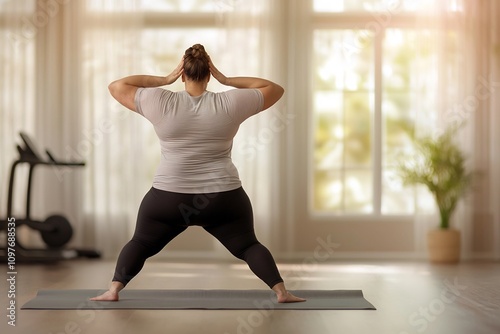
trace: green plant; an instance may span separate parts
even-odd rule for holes
[[[465,156],[458,145],[457,146],[453,140],[458,128],[454,127],[450,127],[443,134],[436,138],[428,137],[416,139],[413,137],[416,151],[414,156],[404,158],[406,160],[399,165],[399,171],[404,185],[408,185],[421,184],[425,185],[434,197],[440,213],[440,229],[448,229],[450,225],[450,219],[454,211],[459,200],[465,193],[472,180],[472,173],[467,171]]]

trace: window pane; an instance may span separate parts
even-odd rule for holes
[[[345,173],[344,185],[345,183],[345,191],[344,195],[345,199],[345,213],[358,213],[367,214],[373,212],[373,173],[371,169],[367,170],[347,170]]]
[[[338,171],[333,170],[331,171],[320,171],[314,175],[314,186],[317,189],[313,204],[313,208],[316,212],[320,212],[356,214],[362,214],[371,213],[373,210],[372,201],[373,203],[371,181],[373,177],[371,170],[360,170]]]
[[[343,202],[344,184],[340,171],[332,170],[330,171],[319,171],[314,174],[314,181],[315,195],[313,201],[313,208],[315,211],[326,212],[343,212]]]
[[[355,93],[348,92],[344,94],[345,108],[344,126],[345,156],[345,163],[347,168],[363,166],[370,167],[372,164],[372,149],[371,116],[373,101],[371,98],[372,93],[365,92]]]
[[[432,0],[401,0],[397,1],[393,0],[314,0],[313,7],[316,12],[362,12],[366,11],[371,12],[386,12],[390,13],[401,12],[407,12],[424,11],[437,8],[452,11],[459,11],[463,10],[463,0],[442,0],[438,1]]]
[[[373,183],[372,138],[372,118],[374,102],[374,69],[373,36],[371,32],[363,30],[316,30],[314,34],[314,58],[313,129],[314,137],[313,148],[314,156],[313,163],[314,185],[312,199],[314,209],[318,211],[340,212],[365,212],[372,210],[371,200]],[[364,172],[353,172],[362,168]]]

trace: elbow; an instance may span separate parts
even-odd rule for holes
[[[112,97],[116,99],[117,100],[119,100],[120,95],[122,95],[123,91],[123,87],[122,83],[118,80],[116,81],[114,81],[108,85],[108,90]]]
[[[111,83],[108,86],[108,90],[113,97],[116,90],[117,82],[115,81]]]
[[[283,96],[285,91],[283,87],[279,85],[278,84],[277,91],[278,89],[278,94],[280,98]]]
[[[284,94],[285,91],[283,87],[279,85],[275,84],[274,91],[273,95],[274,95],[273,99],[277,100],[274,102],[276,102],[281,99]]]
[[[277,102],[280,100],[284,93],[284,88],[279,85],[275,84],[271,85],[269,89],[263,92],[264,94],[264,102],[263,109],[261,110],[265,110],[272,106]]]

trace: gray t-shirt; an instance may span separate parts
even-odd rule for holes
[[[241,123],[251,116],[261,111],[264,101],[262,93],[257,89],[233,89],[222,93],[207,92],[197,97],[190,96],[186,91],[174,92],[160,88],[138,88],[135,98],[136,111],[150,121],[153,125],[160,142],[161,150],[161,160],[153,181],[153,187],[161,190],[182,193],[210,193],[234,190],[241,186],[238,172],[231,159],[231,152],[234,138]]]

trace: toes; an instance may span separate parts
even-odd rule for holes
[[[91,301],[117,301],[119,300],[118,295],[116,295],[112,294],[108,292],[96,297],[95,297],[88,299]]]
[[[279,303],[288,303],[303,302],[307,300],[299,297],[297,297],[290,293],[289,293],[286,295],[278,296],[277,298]]]

